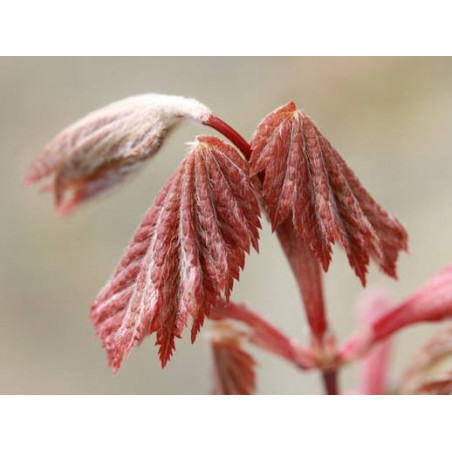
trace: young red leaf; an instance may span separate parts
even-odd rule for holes
[[[452,324],[447,326],[436,333],[432,339],[423,347],[416,354],[404,376],[401,388],[401,392],[406,394],[425,393],[429,393],[433,394],[445,390],[452,391],[452,373],[450,370],[452,367]],[[444,374],[445,368],[447,370]]]
[[[367,352],[370,348],[406,326],[422,322],[434,322],[452,318],[452,267],[447,267],[415,293],[410,298],[400,305],[388,311],[376,319],[365,329],[361,330],[351,337],[343,347],[341,354],[343,359],[348,360]]]
[[[191,335],[193,342],[205,316],[209,315],[211,307],[221,302],[228,301],[234,279],[239,279],[239,274],[251,245],[258,248],[259,206],[246,162],[234,148],[215,137],[200,136],[175,173],[162,190],[141,224],[112,278],[97,298],[92,308],[92,319],[108,353],[110,363],[116,371],[124,358],[148,334],[156,332],[160,358],[163,366],[167,363],[174,349],[176,337],[180,337],[190,316],[193,320]]]
[[[226,322],[215,322],[211,337],[214,362],[214,388],[212,393],[216,395],[250,395],[254,393],[256,388],[256,375],[255,371],[256,363],[253,357],[243,349],[241,344],[242,334],[232,325]]]
[[[407,233],[401,224],[374,201],[344,161],[307,115],[297,107],[293,101],[264,117],[255,132],[251,145],[252,151],[250,162],[252,174],[263,173],[262,195],[274,230],[290,217],[298,234],[307,243],[327,271],[331,259],[332,243],[339,242],[346,251],[351,266],[364,285],[370,257],[374,259],[383,271],[391,277],[396,277],[396,261],[400,250],[407,250]]]
[[[33,164],[26,179],[27,184],[32,184],[50,176],[55,179],[47,188],[54,191],[58,212],[63,215],[71,213],[79,204],[123,181],[125,177],[139,168],[143,162],[158,151],[166,134],[183,118],[189,118],[199,122],[205,121],[211,114],[210,110],[198,101],[177,96],[147,94],[128,98],[111,104],[91,113],[64,130],[45,147],[41,155]],[[67,192],[72,192],[72,198],[65,200]]]

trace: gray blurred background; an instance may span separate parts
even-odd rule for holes
[[[51,197],[23,187],[24,174],[45,143],[65,126],[92,110],[129,95],[153,92],[194,96],[249,138],[263,115],[292,99],[307,111],[353,168],[376,199],[404,223],[410,234],[410,254],[401,256],[398,282],[389,280],[371,265],[369,286],[384,286],[398,302],[447,264],[452,264],[452,58],[165,58],[0,58],[0,199],[1,203],[0,266],[0,393],[50,394],[202,394],[210,392],[210,349],[202,334],[193,347],[186,338],[177,343],[177,352],[165,370],[160,369],[152,337],[131,354],[116,377],[107,368],[105,355],[89,321],[89,305],[109,276],[148,206],[182,157],[188,140],[206,131],[186,123],[173,133],[159,153],[137,177],[110,196],[88,205],[72,217],[61,219],[54,214]],[[260,255],[252,254],[234,292],[234,300],[244,301],[292,335],[306,341],[308,332],[296,287],[277,241],[266,224],[262,233]],[[362,289],[340,249],[336,248],[333,263],[325,279],[329,314],[335,332],[343,339],[354,328],[356,301]],[[302,374],[279,359],[257,351],[260,394],[316,394],[322,389],[316,374]],[[395,340],[392,375],[395,382],[416,349],[431,335],[434,327],[426,325],[407,330]],[[343,389],[352,389],[357,383],[357,367],[351,366],[340,375]]]

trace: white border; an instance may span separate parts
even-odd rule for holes
[[[318,0],[314,1],[298,0],[257,1],[229,0],[225,1],[189,0],[154,1],[144,0],[112,1],[98,0],[59,1],[41,0],[3,0],[0,9],[0,54],[16,54],[85,55],[324,55],[382,55],[451,54],[450,23],[450,2],[434,0],[428,2],[388,0],[369,2],[359,0]]]
[[[34,450],[57,451],[188,451],[315,451],[410,451],[444,450],[449,447],[450,435],[449,399],[445,397],[401,396],[344,396],[338,397],[316,396],[267,396],[245,397],[185,396],[3,396],[1,400],[1,423],[0,448],[5,451],[27,451]]]

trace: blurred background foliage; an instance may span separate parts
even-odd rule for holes
[[[164,372],[159,367],[153,336],[133,353],[117,376],[112,375],[88,317],[90,304],[113,270],[139,222],[165,180],[177,166],[194,134],[208,131],[186,123],[171,135],[161,151],[138,176],[110,196],[88,205],[71,218],[60,219],[53,213],[52,198],[23,187],[24,174],[45,143],[65,126],[92,110],[132,94],[155,92],[196,97],[250,139],[259,120],[276,107],[293,99],[310,114],[378,201],[403,222],[410,234],[410,254],[401,256],[398,282],[389,280],[371,265],[369,286],[384,286],[397,302],[446,265],[452,263],[452,112],[452,58],[141,58],[0,58],[0,198],[1,202],[0,269],[0,393],[128,394],[133,393],[170,394],[201,394],[210,392],[210,348],[202,335],[193,347],[186,338],[179,342],[177,352]],[[262,233],[260,256],[252,253],[232,298],[245,302],[292,335],[307,341],[308,332],[296,286],[275,237],[266,224]],[[336,247],[332,266],[325,279],[330,320],[342,340],[354,328],[356,301],[362,289],[346,263],[344,253]],[[317,374],[303,374],[276,358],[257,351],[260,394],[317,394],[321,389]],[[397,379],[418,347],[432,334],[434,327],[427,325],[407,330],[398,337],[393,353],[393,380]],[[342,373],[342,387],[352,389],[356,384],[356,369],[352,366]]]

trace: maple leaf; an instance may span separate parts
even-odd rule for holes
[[[164,367],[175,348],[175,337],[180,337],[190,316],[193,320],[191,336],[193,342],[212,306],[229,300],[234,279],[238,279],[251,245],[257,250],[260,211],[253,182],[250,178],[247,162],[241,157],[236,149],[215,137],[200,136],[176,171],[161,191],[153,205],[147,213],[113,276],[97,298],[92,308],[92,319],[108,353],[110,365],[117,371],[123,359],[146,335],[156,332],[161,363]]]
[[[211,394],[220,395],[250,395],[254,393],[256,388],[256,375],[255,371],[256,363],[253,357],[242,348],[242,336],[244,335],[231,324],[227,322],[215,322],[211,335],[212,349],[214,361],[214,388]]]
[[[332,244],[338,241],[345,250],[351,266],[364,285],[370,257],[374,259],[383,271],[391,277],[396,277],[396,261],[400,250],[407,251],[407,233],[401,224],[378,204],[363,187],[352,171],[307,115],[297,107],[293,101],[277,109],[262,120],[255,133],[251,145],[252,152],[250,162],[252,174],[262,173],[263,177],[262,195],[274,231],[287,219],[291,218],[296,232],[310,247],[327,271],[331,260]]]
[[[131,97],[111,104],[89,114],[64,130],[51,141],[32,165],[25,182],[29,185],[53,175],[54,181],[46,187],[47,191],[54,191],[57,211],[62,215],[70,214],[81,203],[123,181],[125,177],[134,172],[150,157],[158,151],[166,134],[183,118],[189,118],[199,122],[206,120],[211,114],[210,110],[198,101],[177,96],[149,94]],[[69,200],[65,200],[68,191],[73,193]]]

